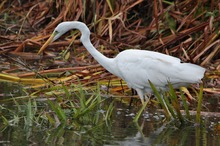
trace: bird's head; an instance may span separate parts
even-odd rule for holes
[[[54,41],[58,39],[59,38],[68,31],[70,30],[70,23],[68,22],[63,22],[61,23],[56,27],[51,35],[48,39],[40,49],[38,52],[38,54],[39,54],[44,51],[49,44]]]
[[[87,40],[90,35],[90,31],[86,25],[84,23],[76,21],[69,21],[67,22],[63,22],[58,25],[55,29],[52,34],[42,47],[40,49],[38,52],[38,54],[39,54],[44,51],[47,46],[52,42],[56,40],[68,31],[72,29],[76,29],[80,30],[80,31],[82,34],[80,39],[82,42],[85,41],[86,38]]]
[[[70,22],[63,22],[59,24],[54,30],[52,35],[53,37],[51,41],[52,42],[56,40],[64,34],[71,29],[71,25]]]

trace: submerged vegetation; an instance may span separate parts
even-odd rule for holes
[[[0,3],[0,34],[0,44],[1,66],[0,81],[18,83],[22,93],[17,94],[1,92],[0,105],[0,130],[3,131],[11,126],[23,125],[28,137],[32,130],[40,129],[44,132],[50,129],[44,137],[46,143],[62,143],[59,137],[64,135],[64,129],[74,129],[74,135],[79,136],[86,133],[86,137],[93,143],[94,138],[103,138],[112,125],[111,117],[113,117],[114,107],[118,101],[126,105],[137,107],[136,115],[131,119],[137,123],[143,118],[146,107],[163,109],[166,120],[174,119],[182,124],[187,123],[203,123],[201,116],[205,115],[201,111],[209,113],[208,104],[202,102],[205,96],[213,97],[217,95],[219,106],[220,86],[220,44],[219,35],[220,23],[219,5],[218,1],[199,1],[187,0],[179,1],[157,0],[118,0],[94,1],[90,0],[44,1],[29,1],[5,0]],[[79,41],[80,33],[76,30],[72,31],[57,41],[49,45],[43,56],[37,55],[38,50],[60,22],[76,20],[86,23],[91,31],[91,41],[100,52],[111,58],[123,50],[133,48],[160,52],[178,57],[184,62],[191,62],[202,66],[207,69],[203,82],[200,86],[194,85],[188,89],[182,88],[176,91],[169,85],[170,90],[162,95],[156,89],[152,83],[151,86],[155,93],[156,100],[152,99],[149,103],[142,106],[136,94],[120,79],[109,73],[96,62],[86,50]],[[219,123],[216,128],[219,134]],[[211,112],[219,112],[220,108]],[[102,144],[106,142],[96,139]],[[213,114],[218,117],[217,113]]]

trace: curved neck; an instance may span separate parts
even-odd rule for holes
[[[108,58],[99,52],[92,44],[90,40],[90,31],[89,29],[84,23],[80,22],[74,22],[73,20],[73,25],[71,25],[73,29],[78,29],[81,33],[82,36],[81,36],[80,40],[84,46],[88,51],[95,59],[100,64],[107,70],[112,73],[115,74],[115,73],[114,69],[115,70],[114,66],[115,64],[113,62],[114,59],[110,58]]]

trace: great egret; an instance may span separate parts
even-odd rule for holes
[[[48,45],[48,44],[56,40],[61,36],[68,31],[72,29],[78,29],[81,33],[80,40],[84,46],[89,52],[97,61],[100,64],[107,70],[111,73],[117,76],[126,81],[128,86],[136,90],[140,98],[142,103],[147,99],[146,93],[151,93],[153,92],[149,83],[149,79],[159,90],[168,90],[168,81],[172,84],[175,89],[181,86],[185,86],[192,83],[196,83],[200,82],[204,75],[205,69],[197,65],[189,63],[181,63],[180,59],[178,58],[156,52],[143,50],[139,50],[131,49],[120,52],[115,58],[108,58],[99,52],[92,44],[90,40],[90,31],[88,27],[84,23],[76,21],[61,22],[55,29],[50,37],[46,42],[40,49],[38,53],[39,55]]]

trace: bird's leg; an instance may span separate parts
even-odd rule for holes
[[[148,95],[144,95],[144,100],[147,104],[150,100],[150,97],[149,99]]]
[[[145,105],[146,102],[144,101],[146,100],[144,94],[144,92],[140,89],[134,89],[137,91],[138,95],[141,100],[142,105]]]
[[[147,104],[150,100],[153,94],[149,92],[145,94],[144,97],[145,102],[147,102]]]
[[[141,102],[143,106],[145,103],[144,98],[141,98]]]

